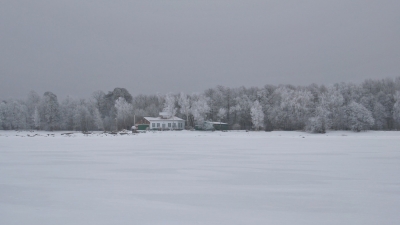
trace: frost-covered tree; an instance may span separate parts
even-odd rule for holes
[[[74,130],[76,126],[76,122],[75,124],[74,119],[76,113],[76,109],[79,103],[79,102],[69,96],[67,96],[66,99],[63,100],[60,105],[60,125],[61,129],[66,130]]]
[[[174,96],[170,93],[165,96],[165,101],[163,111],[164,112],[168,114],[168,118],[172,118],[176,115],[177,111],[177,107],[176,109],[175,104],[176,101],[175,96]]]
[[[251,108],[251,112],[250,112],[253,125],[256,131],[263,127],[264,123],[264,113],[262,109],[262,107],[258,100],[256,100]]]
[[[101,117],[101,115],[97,107],[95,107],[93,111],[93,117],[94,123],[97,129],[102,130],[104,130],[104,126],[103,121]]]
[[[397,129],[400,129],[400,91],[397,91],[394,97],[395,101],[395,103],[393,107],[393,118],[395,122]]]
[[[128,103],[132,103],[133,98],[129,92],[124,88],[115,88],[113,91],[108,93],[109,94],[104,95],[104,100],[101,104],[99,103],[102,107],[99,108],[100,112],[101,112],[103,117],[109,117],[110,121],[114,120],[117,113],[115,107],[115,101],[121,97]]]
[[[128,123],[127,125],[128,119],[128,118],[132,113],[132,105],[125,100],[124,98],[120,97],[115,102],[116,113],[117,113],[116,117],[117,119],[121,124],[124,130],[128,128]]]
[[[3,125],[3,129],[24,129],[29,128],[29,122],[28,124],[29,117],[27,114],[27,108],[25,104],[21,101],[19,101],[11,99],[12,100],[5,101],[1,103],[0,108],[0,112],[3,122],[2,127]]]
[[[324,116],[326,129],[337,129],[335,130],[343,129],[347,126],[347,122],[345,118],[345,112],[344,99],[342,95],[338,89],[334,87],[328,87],[326,92],[320,94],[319,98],[319,102],[316,108],[316,116],[319,117]]]
[[[87,132],[90,128],[93,121],[92,115],[91,115],[89,110],[85,103],[86,102],[82,100],[77,106],[74,111],[75,111],[74,116],[74,126],[75,130],[79,130],[85,132]]]
[[[102,91],[99,90],[92,93],[92,98],[96,107],[99,111],[102,116],[102,117],[110,114],[109,113],[107,110],[110,110],[107,108],[107,104],[105,96],[106,94]]]
[[[39,111],[37,107],[35,107],[34,112],[32,118],[33,118],[34,128],[40,130],[40,127],[41,123]]]
[[[240,105],[235,105],[230,107],[229,114],[230,114],[232,119],[232,123],[234,123],[232,127],[232,129],[239,130],[240,130],[241,127],[239,123],[238,124],[239,120],[241,109]]]
[[[288,87],[282,86],[274,91],[272,95],[272,99],[274,102],[269,112],[268,111],[269,120],[273,123],[274,127],[277,127],[286,130],[300,130],[304,128],[305,124],[310,116],[312,111],[314,107],[314,98],[311,92],[306,90],[297,90],[293,87]]]
[[[347,107],[348,124],[349,128],[353,131],[359,132],[365,130],[367,130],[374,125],[374,120],[370,111],[362,105],[353,101]]]
[[[325,133],[327,129],[331,128],[330,127],[331,121],[329,117],[330,113],[326,108],[322,106],[318,106],[315,111],[315,115],[309,119],[306,125],[306,130],[313,133]]]
[[[6,129],[5,124],[6,123],[5,116],[5,109],[6,105],[5,107],[6,103],[4,101],[0,101],[0,129]]]
[[[27,98],[25,102],[25,104],[27,108],[27,115],[31,116],[28,119],[28,125],[30,128],[34,128],[39,127],[35,125],[33,116],[35,112],[33,111],[39,107],[41,99],[39,95],[34,91],[30,91]]]
[[[376,130],[380,130],[387,129],[387,121],[390,114],[382,104],[378,102],[376,102],[375,104],[374,102],[371,112],[375,122],[373,127],[372,128]]]
[[[101,91],[94,92],[91,99],[86,100],[84,104],[93,118],[97,118],[98,124],[90,123],[88,129],[100,129],[102,121],[104,130],[114,129],[116,125],[117,110],[115,106],[116,100],[121,97],[127,102],[132,104],[133,108],[127,117],[118,119],[119,126],[132,125],[134,114],[139,121],[145,116],[157,116],[168,105],[170,109],[180,108],[178,116],[186,117],[188,124],[194,124],[206,120],[220,120],[220,108],[227,109],[223,121],[236,129],[249,129],[252,125],[251,109],[255,101],[259,102],[262,106],[265,117],[263,125],[269,129],[296,130],[306,129],[313,132],[322,132],[327,129],[340,130],[351,129],[350,115],[354,106],[353,102],[361,105],[371,113],[375,123],[367,129],[384,130],[400,129],[400,104],[396,92],[400,92],[400,77],[393,79],[367,80],[360,85],[348,83],[339,83],[329,87],[313,84],[306,86],[280,85],[266,85],[262,88],[254,87],[247,87],[228,88],[221,86],[207,89],[201,94],[188,97],[184,94],[179,95],[173,103],[167,105],[168,99],[162,94],[131,96],[127,90],[122,88],[116,88],[107,94]],[[77,128],[74,122],[75,110],[79,102],[70,98],[61,102],[57,119],[57,113],[48,113],[57,109],[49,107],[48,99],[53,99],[50,94],[42,99],[34,92],[30,92],[27,99],[23,100],[10,99],[2,102],[0,107],[1,129],[14,129],[35,128],[34,114],[36,107],[40,118],[40,129],[62,129],[71,130]],[[101,119],[97,116],[95,108],[101,113]],[[205,103],[200,98],[206,99]]]
[[[194,119],[198,125],[203,125],[206,118],[207,113],[210,111],[210,108],[207,103],[207,99],[202,95],[198,95],[200,96],[195,96],[198,98],[193,102],[191,110]]]
[[[220,108],[218,112],[217,116],[219,120],[221,126],[221,124],[223,119],[226,117],[227,111],[225,108]],[[222,127],[219,128],[222,129]]]
[[[226,117],[227,110],[224,108],[220,108],[218,112],[217,116],[220,122]]]
[[[156,95],[139,95],[135,97],[134,97],[132,101],[132,104],[136,115],[146,116],[150,116],[154,117],[158,116],[160,111],[163,109],[164,105],[164,99]]]
[[[182,114],[186,116],[186,123],[188,126],[189,122],[189,115],[191,110],[190,99],[185,93],[181,92],[179,96],[178,103],[180,107],[180,111]]]
[[[250,115],[251,108],[253,104],[253,101],[250,96],[249,96],[245,93],[241,93],[240,95],[235,98],[236,105],[235,107],[237,111],[236,112],[237,119],[238,121],[244,129],[248,129],[250,128],[252,123],[251,118],[251,113]],[[245,92],[244,88],[240,91]]]
[[[59,126],[60,116],[59,105],[58,100],[56,95],[51,92],[45,92],[41,103],[41,108],[43,119],[41,119],[45,129],[48,130],[52,131],[58,127]]]
[[[220,104],[221,94],[217,88],[209,88],[204,91],[204,95],[207,101],[207,105],[209,106],[209,112],[207,116],[211,121],[215,120],[218,112],[219,107],[220,109]]]

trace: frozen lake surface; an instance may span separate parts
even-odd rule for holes
[[[86,136],[79,133],[67,136],[60,133],[30,132],[0,131],[0,224],[77,225],[142,224],[208,224],[272,224],[303,225],[374,224],[398,224],[400,220],[400,132],[331,132],[322,135],[294,132],[150,132],[136,135],[108,136],[97,134]]]

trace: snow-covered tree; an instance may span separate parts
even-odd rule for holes
[[[236,111],[236,116],[239,123],[241,124],[243,128],[248,129],[250,128],[252,123],[251,118],[251,108],[253,104],[253,102],[251,98],[245,93],[244,93],[235,98],[236,106],[235,105]],[[245,92],[246,91],[242,89],[241,91]]]
[[[97,128],[97,129],[102,130],[104,130],[104,126],[102,118],[100,112],[96,106],[93,111],[93,117],[94,123]]]
[[[102,91],[99,90],[92,93],[92,102],[93,100],[96,107],[99,111],[102,116],[106,116],[110,114],[111,113],[106,111],[110,110],[107,108],[107,104],[105,96],[106,94]]]
[[[132,111],[132,105],[127,102],[124,98],[120,97],[115,102],[115,106],[117,114],[117,117],[116,117],[119,122],[122,123],[122,126],[125,130],[127,127],[127,120],[130,115],[131,115]]]
[[[262,107],[258,100],[256,100],[251,108],[251,112],[250,112],[253,125],[256,131],[263,127],[264,123],[264,113],[262,109]]]
[[[318,106],[315,111],[315,115],[309,119],[306,125],[306,130],[313,133],[325,133],[327,129],[331,128],[330,127],[331,121],[329,118],[330,113],[326,108],[322,106]]]
[[[27,114],[27,109],[25,104],[21,101],[19,101],[11,99],[12,100],[6,101],[1,103],[0,108],[0,113],[3,121],[2,125],[4,129],[24,129],[29,128],[29,117]]]
[[[222,86],[207,89],[201,94],[188,96],[182,93],[176,98],[170,94],[166,96],[161,94],[131,96],[127,90],[122,88],[116,88],[107,94],[101,91],[94,92],[92,98],[84,103],[93,118],[98,118],[98,125],[90,123],[89,129],[100,129],[102,120],[104,130],[114,129],[117,121],[122,128],[132,124],[134,114],[139,120],[146,116],[158,116],[163,109],[173,115],[180,109],[179,116],[186,117],[187,124],[198,124],[207,119],[217,121],[221,119],[219,109],[227,109],[223,121],[236,129],[249,129],[252,125],[251,109],[256,99],[261,105],[265,116],[263,125],[268,129],[297,130],[306,129],[313,132],[322,132],[328,129],[339,130],[350,129],[351,102],[360,104],[370,112],[375,122],[367,129],[384,130],[400,129],[400,104],[396,92],[400,92],[400,77],[395,79],[367,80],[360,85],[348,83],[340,83],[327,87],[314,84],[306,86],[280,85],[266,85],[262,88],[250,87],[227,88]],[[30,92],[24,101],[11,99],[2,102],[0,107],[1,129],[12,129],[35,128],[34,116],[36,107],[39,115],[41,129],[60,129],[73,130],[75,126],[74,122],[75,110],[79,102],[69,97],[61,103],[57,112],[57,102],[51,93],[47,93],[42,99],[34,92]],[[133,107],[127,117],[117,116],[116,101],[120,97],[124,98],[126,102],[131,103]],[[98,109],[101,115],[101,120],[96,114],[94,108]],[[49,104],[49,99],[53,99],[54,104]]]
[[[115,88],[112,92],[108,92],[108,94],[104,95],[104,99],[101,103],[97,103],[102,107],[99,107],[100,113],[101,113],[103,117],[109,117],[109,121],[114,121],[117,113],[115,107],[115,101],[121,97],[128,103],[132,103],[133,98],[132,97],[130,93],[124,88]],[[101,93],[97,92],[96,92],[93,97],[97,98],[99,97],[95,97],[99,95],[101,96]]]
[[[390,114],[383,105],[379,102],[375,102],[371,111],[373,117],[375,122],[373,129],[380,130],[382,130],[386,128],[387,126],[387,118],[390,117]]]
[[[238,123],[240,115],[241,109],[240,105],[233,105],[235,106],[231,106],[229,112],[232,116],[231,115],[232,121],[236,124],[233,124],[232,129],[239,130],[240,130],[241,127],[239,123]]]
[[[69,96],[68,96],[61,102],[60,107],[60,125],[61,129],[66,130],[74,130],[76,126],[74,119],[76,113],[76,109],[79,103],[79,102]]]
[[[4,101],[0,101],[0,129],[6,129],[5,124],[6,123],[5,116],[5,109],[6,105],[5,107],[6,103]]]
[[[347,107],[348,124],[350,129],[353,131],[359,132],[363,130],[367,130],[374,125],[374,120],[370,111],[362,105],[353,101]]]
[[[164,106],[164,100],[163,98],[156,95],[139,95],[135,97],[134,97],[132,101],[132,104],[136,115],[146,116],[150,116],[154,117],[158,116],[160,111],[162,111],[162,110]]]
[[[164,112],[168,114],[168,118],[171,118],[175,116],[177,112],[177,107],[176,109],[175,104],[176,100],[175,97],[170,93],[165,96],[165,101],[163,111]]]
[[[227,110],[224,108],[220,108],[218,112],[217,116],[220,122],[226,117]]]
[[[342,95],[338,89],[334,87],[328,87],[328,90],[320,95],[319,99],[319,103],[316,108],[321,107],[316,113],[319,116],[323,115],[325,119],[326,125],[326,129],[344,129],[347,125],[346,118],[345,114],[344,99]]]
[[[191,109],[190,103],[190,99],[185,93],[181,92],[179,96],[178,103],[180,107],[180,112],[186,116],[186,123],[188,126],[189,122],[189,116]]]
[[[39,129],[40,131],[40,127],[41,123],[39,111],[37,107],[35,107],[34,112],[32,118],[33,118],[34,126],[35,129]]]
[[[218,111],[217,117],[218,117],[220,124],[221,127],[222,120],[226,117],[227,111],[225,108],[220,108]],[[222,127],[219,128],[222,129]]]
[[[87,132],[89,129],[93,120],[89,110],[84,101],[81,101],[81,103],[77,105],[76,109],[75,107],[74,120],[74,129],[82,131]]]
[[[398,129],[400,129],[400,91],[397,91],[394,97],[395,101],[395,103],[393,107],[393,118],[395,122]]]
[[[43,98],[42,97],[41,107],[43,118],[41,120],[44,125],[44,129],[52,131],[58,127],[60,119],[59,102],[58,104],[57,96],[51,92],[45,92]]]
[[[273,123],[274,127],[278,127],[285,130],[298,130],[303,129],[308,119],[311,115],[312,110],[315,106],[314,105],[314,97],[310,91],[304,90],[297,90],[292,87],[287,87],[283,86],[275,90],[272,96],[272,99],[274,102],[268,114],[269,120]]]
[[[31,128],[35,128],[39,127],[35,125],[33,116],[35,112],[33,111],[39,107],[41,98],[40,97],[35,91],[30,91],[27,98],[25,102],[25,104],[27,108],[27,115],[31,116],[28,119],[28,126]]]
[[[202,95],[199,95],[192,105],[191,111],[195,121],[196,121],[198,125],[203,125],[206,118],[206,114],[210,111],[210,108],[207,103],[207,99]]]

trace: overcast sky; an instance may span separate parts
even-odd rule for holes
[[[317,0],[271,0],[238,1],[232,0],[159,0],[124,1],[40,0],[2,0],[0,8],[0,98],[25,97],[31,89],[41,94],[49,90],[60,96],[88,97],[96,90],[109,91],[116,87],[124,87],[133,95],[184,91],[189,93],[202,91],[207,88],[222,85],[231,87],[246,86],[262,86],[266,84],[286,84],[303,85],[312,83],[329,84],[342,81],[359,83],[368,78],[376,79],[400,76],[400,0],[329,0],[325,1]]]

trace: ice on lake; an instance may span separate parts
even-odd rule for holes
[[[310,134],[302,132],[151,132],[135,135],[116,136],[100,134],[85,135],[81,134],[63,135],[59,132],[28,132],[0,131],[0,224],[52,224],[97,224],[219,224],[305,224],[309,225],[334,224],[398,224],[400,220],[400,132],[330,132],[326,134]]]

